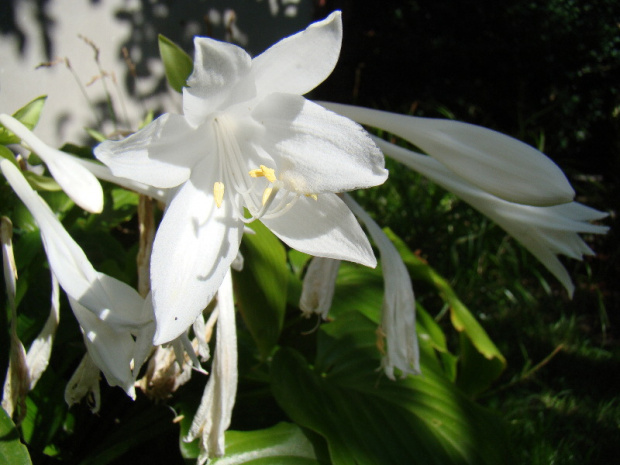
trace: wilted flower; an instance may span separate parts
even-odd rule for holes
[[[97,146],[95,153],[116,175],[161,188],[177,188],[169,203],[154,242],[151,269],[151,277],[157,330],[155,344],[172,340],[188,328],[212,298],[237,254],[244,224],[258,218],[289,246],[313,255],[348,260],[371,266],[376,264],[370,245],[355,218],[336,193],[381,184],[387,177],[382,154],[359,125],[301,97],[319,84],[331,73],[339,55],[342,31],[340,13],[336,12],[302,32],[281,41],[254,59],[238,46],[205,38],[196,38],[194,70],[183,91],[184,115],[165,114],[139,132],[120,142],[108,141]]]
[[[229,269],[218,292],[217,310],[217,336],[215,353],[210,377],[189,431],[184,440],[190,442],[200,437],[200,452],[198,463],[202,464],[206,462],[209,457],[224,455],[224,433],[230,424],[236,394],[238,377],[237,366],[236,329],[234,300],[231,274]]]

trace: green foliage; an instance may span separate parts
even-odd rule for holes
[[[209,462],[210,464],[245,465],[318,465],[312,445],[298,426],[288,423],[279,423],[273,427],[261,430],[249,431],[227,431],[225,435],[226,445],[226,455],[221,458],[217,458]],[[187,458],[196,458],[196,455],[192,455]]]
[[[184,86],[193,69],[193,61],[189,55],[173,42],[160,34],[158,37],[160,56],[164,65],[167,80],[171,87],[178,92],[181,92]]]
[[[389,380],[375,371],[379,364],[379,354],[376,347],[376,325],[357,312],[352,312],[321,328],[318,339],[316,359],[310,363],[295,351],[283,349],[276,353],[272,366],[272,386],[278,403],[296,422],[319,433],[328,443],[331,461],[335,464],[354,463],[364,464],[417,463],[431,464],[466,463],[512,463],[502,427],[496,418],[470,401],[447,379],[437,369],[433,358],[426,349],[423,353],[422,364],[425,375],[396,381]]]
[[[31,465],[32,463],[27,450],[20,440],[18,431],[4,409],[0,408],[0,463],[15,465]]]
[[[244,238],[244,245],[242,252],[244,259],[244,270],[235,276],[238,293],[238,302],[240,311],[249,330],[256,343],[261,355],[265,359],[270,355],[279,338],[283,323],[287,299],[287,290],[288,270],[285,249],[281,242],[261,222],[253,222],[252,227],[256,234],[247,234]]]
[[[26,127],[31,130],[35,127],[39,120],[42,109],[46,100],[47,96],[42,96],[33,100],[18,110],[13,115],[13,117],[22,123]],[[0,144],[5,145],[18,143],[19,139],[13,134],[1,125],[0,126]]]

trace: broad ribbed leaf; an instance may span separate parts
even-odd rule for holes
[[[26,447],[21,443],[17,429],[4,409],[0,408],[0,463],[4,464],[19,465],[31,465],[32,463]]]
[[[225,433],[226,451],[225,456],[208,462],[213,465],[318,465],[312,445],[296,424],[280,423],[272,427],[263,430],[247,431],[229,431]]]
[[[171,87],[178,92],[181,92],[183,87],[186,86],[186,82],[193,69],[193,62],[190,56],[171,40],[160,34],[158,37],[159,49],[161,58],[164,65],[166,77]]]
[[[253,222],[252,227],[256,234],[244,234],[241,250],[244,257],[244,268],[242,272],[235,275],[235,280],[240,311],[249,330],[257,345],[261,354],[264,358],[268,357],[276,344],[281,332],[283,323],[287,297],[287,287],[289,274],[287,264],[286,252],[281,242],[261,222]]]
[[[274,357],[272,368],[272,389],[279,404],[295,422],[318,433],[326,439],[333,464],[425,464],[508,464],[512,462],[502,424],[493,414],[475,404],[441,374],[428,350],[422,350],[422,375],[392,382],[377,371],[380,357],[375,345],[376,337],[376,325],[356,311],[346,315],[342,315],[334,322],[323,326],[319,335],[317,358],[313,369],[300,354],[292,350],[280,350]]]

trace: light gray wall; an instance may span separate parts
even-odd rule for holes
[[[48,100],[36,133],[49,144],[58,145],[68,141],[82,143],[87,140],[83,126],[96,127],[98,120],[107,119],[102,129],[108,133],[113,131],[106,107],[102,81],[98,80],[86,87],[93,78],[101,74],[95,62],[93,49],[77,36],[82,35],[93,41],[100,50],[99,60],[104,71],[115,76],[116,87],[111,78],[106,79],[115,110],[121,120],[119,130],[135,130],[146,109],[180,112],[180,96],[166,87],[162,66],[158,58],[157,35],[161,33],[178,43],[192,55],[192,36],[206,35],[239,43],[254,56],[280,39],[306,27],[312,21],[312,0],[5,0],[6,4],[2,9],[0,47],[0,113],[11,113],[35,97],[46,94]],[[135,80],[129,72],[121,53],[123,46],[128,49],[139,77]],[[96,110],[91,109],[75,78],[63,62],[66,57]],[[35,69],[40,63],[61,59],[52,67]],[[232,17],[237,19],[228,29],[223,24]]]

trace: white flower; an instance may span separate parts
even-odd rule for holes
[[[196,38],[194,70],[183,93],[184,115],[165,114],[139,132],[120,142],[107,141],[97,147],[94,154],[117,175],[160,188],[177,188],[169,203],[154,242],[151,269],[151,278],[157,329],[154,343],[159,344],[174,339],[189,327],[214,295],[237,254],[244,223],[258,218],[289,246],[313,255],[353,261],[372,266],[376,264],[370,245],[355,218],[336,193],[381,184],[387,177],[382,154],[359,125],[301,97],[319,84],[331,73],[339,54],[342,32],[340,13],[336,12],[302,32],[281,41],[254,59],[238,46],[205,38]],[[244,208],[251,217],[245,219]]]
[[[238,377],[237,366],[237,344],[234,301],[231,274],[229,269],[218,292],[217,313],[217,333],[215,353],[211,373],[200,404],[196,413],[189,431],[183,441],[190,442],[200,437],[200,454],[198,460],[198,464],[204,464],[210,457],[223,455],[225,446],[224,441],[224,433],[230,424],[236,394]]]
[[[17,167],[7,159],[0,159],[0,169],[15,192],[24,203],[35,219],[40,229],[42,239],[51,269],[59,283],[66,293],[84,334],[86,346],[93,360],[103,372],[110,385],[120,385],[132,398],[134,394],[133,384],[135,380],[131,368],[131,360],[136,365],[141,365],[146,356],[143,347],[147,338],[149,346],[153,332],[152,312],[149,300],[144,299],[130,286],[109,276],[95,270],[78,244],[73,240],[49,207],[37,193],[32,189]]]
[[[456,121],[415,117],[359,107],[325,102],[321,102],[325,107],[349,117],[362,124],[384,129],[402,138],[418,147],[439,161],[459,178],[497,197],[511,202],[539,206],[555,205],[572,201],[574,197],[574,191],[560,168],[543,153],[524,143],[495,131],[470,124]]]
[[[61,151],[48,146],[20,122],[11,116],[4,114],[0,114],[0,123],[21,139],[24,144],[44,161],[51,174],[68,196],[80,207],[92,213],[100,213],[103,208],[103,192],[100,184],[96,177],[79,163],[75,158]]]
[[[386,339],[387,345],[382,361],[382,365],[388,378],[395,380],[394,369],[397,368],[401,373],[401,377],[405,377],[409,374],[420,374],[419,351],[415,320],[415,300],[410,275],[398,251],[380,227],[352,197],[345,195],[344,200],[358,218],[366,227],[379,250],[384,280],[384,296],[383,300],[381,330]]]
[[[603,234],[609,229],[604,226],[590,224],[589,222],[605,218],[607,214],[575,202],[549,206],[532,206],[510,202],[493,195],[466,181],[439,162],[430,157],[419,154],[387,142],[376,139],[377,143],[385,153],[415,170],[452,192],[494,221],[523,245],[563,284],[571,297],[575,288],[568,273],[556,254],[562,254],[581,261],[583,255],[593,255],[592,251],[580,237],[578,233]]]
[[[340,266],[340,260],[336,260],[322,257],[313,257],[309,265],[305,275],[299,305],[303,315],[309,317],[313,314],[318,314],[324,319],[326,319],[332,303],[338,273]]]

